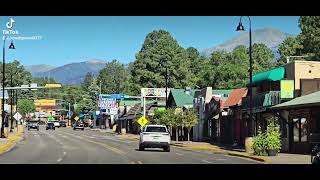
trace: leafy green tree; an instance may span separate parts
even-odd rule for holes
[[[283,41],[279,46],[278,51],[280,55],[280,57],[277,61],[277,64],[278,66],[286,64],[287,60],[287,56],[292,56],[301,55],[301,50],[303,47],[300,41],[301,38],[297,37],[289,37]]]
[[[22,99],[18,101],[18,110],[21,114],[21,115],[25,116],[27,114],[35,111],[35,108],[34,101],[29,99]]]
[[[320,16],[301,16],[299,19],[299,26],[301,30],[301,40],[303,47],[303,53],[309,55],[311,55],[313,60],[318,60],[319,62],[320,56]]]
[[[65,104],[65,108],[67,108],[69,102],[72,105],[77,104],[78,103],[82,100],[82,96],[84,93],[84,92],[81,87],[72,85],[70,85],[62,88],[63,93],[62,98],[64,100]],[[72,106],[72,111],[74,110]]]
[[[89,89],[88,88],[91,84],[94,78],[92,73],[90,72],[88,72],[85,76],[83,82],[82,80],[81,86],[85,91]]]
[[[191,128],[195,126],[198,122],[198,118],[195,112],[193,111],[195,110],[188,110],[180,116],[182,124],[182,126],[187,128],[188,132],[188,141],[190,141],[190,134]]]
[[[193,85],[193,79],[192,74],[189,69],[190,66],[189,61],[186,61],[187,57],[187,53],[170,34],[169,32],[162,30],[157,31],[153,31],[147,35],[140,51],[136,55],[136,59],[133,64],[133,68],[131,72],[132,76],[132,80],[135,85],[134,93],[139,94],[141,87],[165,87],[166,67],[168,67],[168,86],[171,87],[180,88]]]
[[[116,94],[121,93],[123,92],[125,88],[124,86],[126,81],[127,81],[129,74],[126,69],[124,64],[120,63],[117,59],[107,63],[105,67],[100,71],[97,79],[97,83],[101,81],[101,87],[102,93],[112,94]]]
[[[271,49],[269,48],[264,44],[258,44],[254,43],[252,47],[253,53],[252,51],[253,67],[253,73],[256,74],[261,72],[266,71],[272,68],[273,66],[272,59],[273,61],[273,54]]]

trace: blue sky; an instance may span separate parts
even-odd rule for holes
[[[235,30],[238,24],[239,16],[15,16],[7,17],[0,17],[0,29],[6,29],[6,24],[12,17],[16,22],[13,29],[18,31],[20,36],[42,36],[42,40],[14,40],[16,50],[6,50],[7,63],[17,58],[23,65],[44,64],[48,64],[58,66],[73,62],[79,62],[94,59],[108,60],[117,59],[124,63],[129,63],[135,59],[135,55],[140,49],[147,34],[154,30],[164,29],[170,32],[175,39],[185,48],[192,46],[200,50],[218,45],[238,35]],[[264,28],[275,28],[288,33],[296,35],[300,32],[298,25],[299,16],[251,16],[253,30]],[[243,19],[244,26],[247,27],[248,23],[247,19]],[[6,45],[9,45],[9,40]]]

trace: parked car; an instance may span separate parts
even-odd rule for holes
[[[60,125],[59,121],[55,120],[56,121],[53,121],[55,127],[59,128],[60,126]]]
[[[47,122],[46,126],[46,130],[50,129],[55,130],[55,127],[53,122]]]
[[[39,130],[39,122],[37,121],[29,121],[27,124],[28,131],[31,129],[37,129],[38,132]]]
[[[74,130],[79,129],[84,130],[84,126],[83,122],[78,122],[74,124],[73,129]]]
[[[59,122],[60,126],[61,127],[66,127],[66,121],[61,121]]]
[[[139,150],[142,151],[146,148],[163,148],[164,151],[169,152],[170,152],[170,135],[165,125],[146,125],[143,129],[143,130],[140,134],[139,146]]]

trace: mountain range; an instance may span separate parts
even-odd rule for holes
[[[268,48],[272,49],[273,54],[275,55],[275,59],[279,56],[277,52],[278,51],[278,47],[285,39],[289,37],[293,37],[294,35],[283,32],[277,29],[267,28],[263,28],[265,29],[260,29],[253,31],[252,32],[252,44],[255,43],[261,43],[265,44]],[[211,53],[215,51],[219,51],[224,50],[228,52],[232,51],[234,48],[240,45],[244,45],[248,47],[249,45],[249,33],[247,32],[240,32],[239,35],[217,46],[210,48],[204,49],[201,53],[207,57],[210,56]]]
[[[87,72],[91,72],[96,76],[99,72],[105,65],[107,61],[99,60],[88,60],[90,61],[78,62],[72,63],[57,67],[52,66],[43,64],[37,65],[26,66],[25,68],[35,77],[50,77],[54,78],[57,82],[65,84],[80,84],[83,80]],[[263,29],[259,29],[252,32],[252,43],[262,43],[271,48],[275,56],[275,60],[279,56],[277,52],[279,44],[283,42],[287,37],[295,36],[281,31],[276,29],[268,28]],[[211,53],[215,51],[224,50],[228,52],[232,51],[234,48],[240,45],[249,45],[249,39],[248,32],[240,32],[239,35],[217,46],[205,49],[200,53],[208,57]]]
[[[43,65],[36,65],[26,66],[25,68],[31,73],[33,77],[48,77],[53,78],[56,82],[64,84],[75,84],[77,85],[81,83],[88,72],[92,72],[95,77],[103,67],[104,68],[107,61],[99,60],[90,60],[88,61],[80,62],[67,64],[62,66],[56,67],[51,66],[42,64]]]

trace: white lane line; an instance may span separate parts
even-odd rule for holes
[[[33,136],[38,137],[41,135],[36,134]]]
[[[59,162],[63,161],[62,160],[62,158],[60,158],[56,161]]]
[[[176,155],[181,156],[182,156],[184,155],[180,153],[176,153]]]
[[[63,153],[64,157],[66,154],[65,150]]]
[[[202,161],[208,163],[212,163],[206,160],[202,160]]]
[[[136,161],[139,163],[137,164],[142,164],[142,162],[140,161]]]

